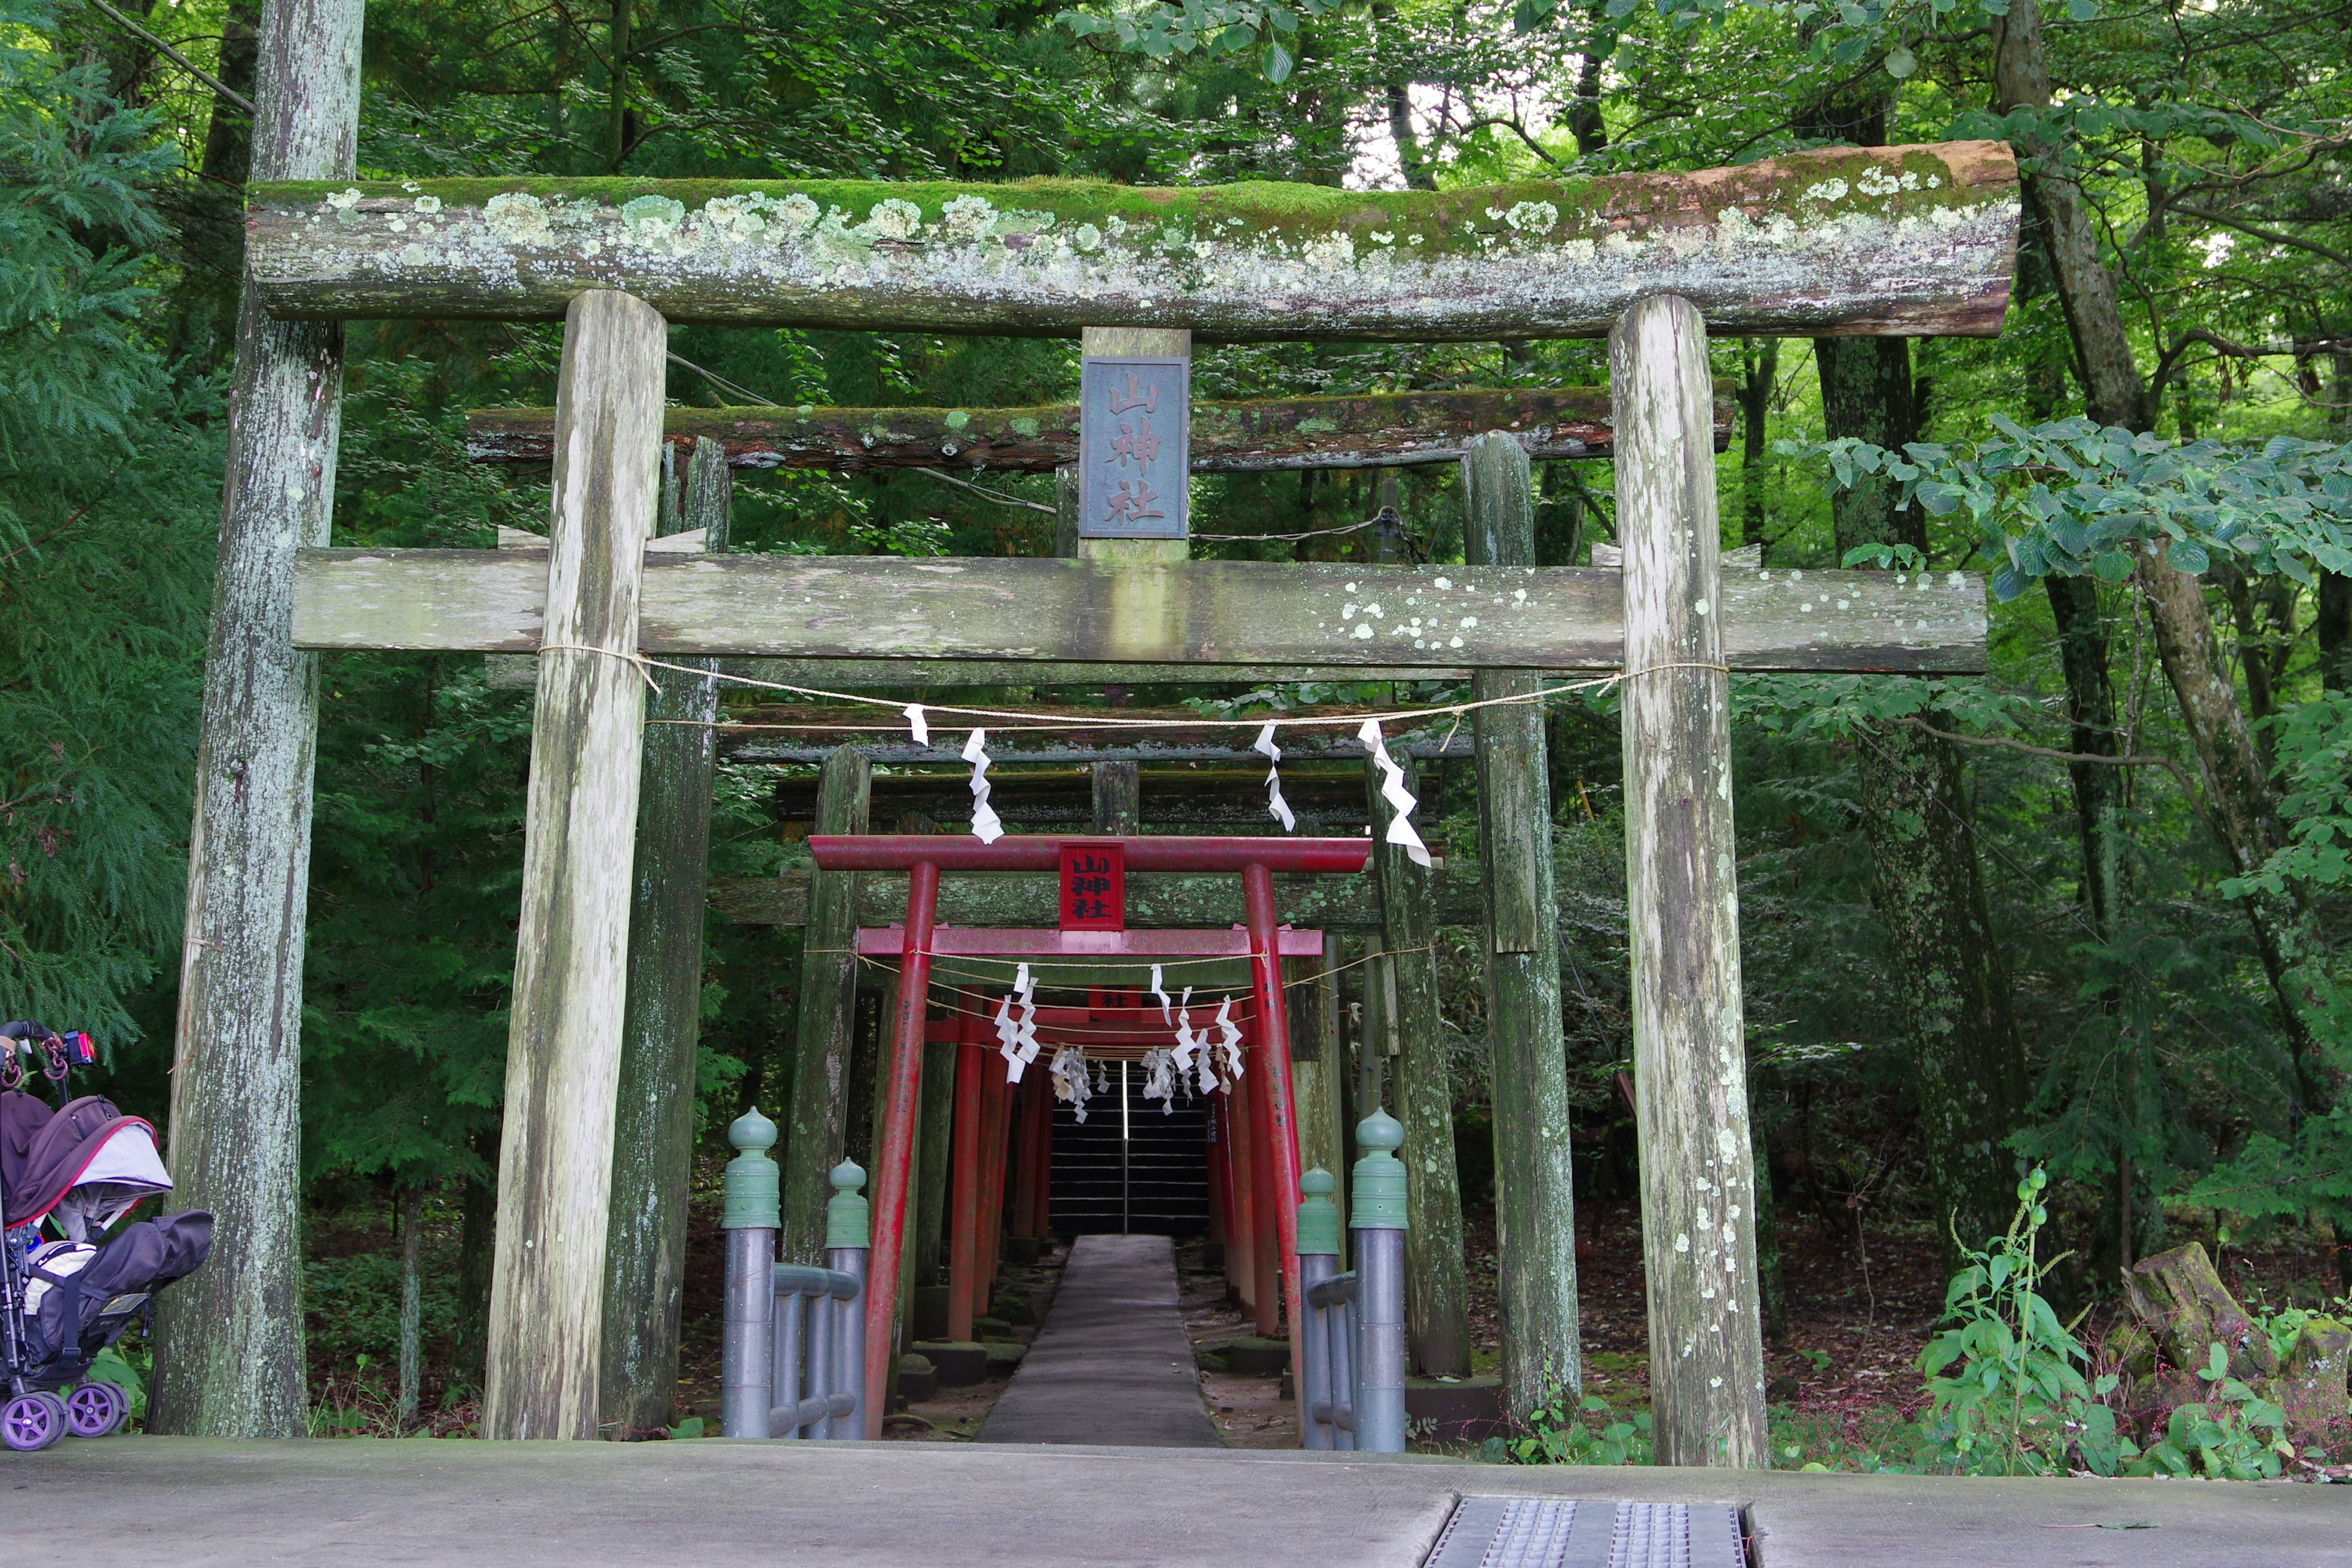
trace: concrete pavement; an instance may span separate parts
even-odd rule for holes
[[[66,1443],[41,1455],[0,1454],[0,1518],[10,1529],[7,1561],[61,1556],[84,1568],[237,1568],[362,1563],[572,1568],[656,1563],[803,1562],[829,1568],[1417,1568],[1459,1495],[1732,1502],[1747,1506],[1759,1568],[2352,1568],[2352,1488],[2157,1481],[2019,1480],[1496,1467],[1432,1458],[1197,1449],[698,1441],[628,1445],[335,1440],[283,1443],[134,1437]]]

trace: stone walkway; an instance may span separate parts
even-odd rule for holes
[[[978,1436],[986,1444],[1086,1444],[1143,1447],[1219,1447],[1219,1436],[1203,1403],[1191,1342],[1178,1312],[1178,1288],[1171,1241],[1166,1237],[1097,1235],[1077,1238],[1046,1321]]]
[[[808,1563],[830,1568],[1420,1568],[1458,1497],[1517,1496],[1744,1504],[1759,1568],[2346,1568],[2352,1563],[2352,1487],[2174,1481],[2014,1480],[1625,1468],[1513,1468],[1421,1458],[1197,1449],[781,1442],[488,1443],[458,1440],[264,1442],[133,1437],[65,1443],[39,1455],[0,1454],[0,1515],[14,1531],[8,1562],[68,1561],[77,1568],[282,1568],[392,1564],[459,1568],[627,1568],[647,1563]]]

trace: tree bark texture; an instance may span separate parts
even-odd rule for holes
[[[1893,975],[1912,1056],[1939,1234],[1948,1250],[1951,1227],[1971,1247],[2000,1233],[2014,1206],[2015,1163],[2005,1148],[2027,1098],[2023,1054],[1990,918],[1958,757],[1951,743],[1913,727],[1872,726],[1856,731],[1864,830],[1871,849],[1874,900],[1887,929]],[[1916,437],[1908,344],[1884,341],[1816,342],[1828,433],[1895,447]],[[1832,521],[1840,555],[1860,545],[1888,542],[1926,549],[1925,519],[1916,510],[1897,511],[1895,486],[1879,475],[1832,495]]]
[[[1458,461],[1470,437],[1489,429],[1509,430],[1537,461],[1606,458],[1612,449],[1605,389],[1572,387],[1198,401],[1192,405],[1191,458],[1193,473],[1406,466]],[[994,473],[1045,473],[1077,460],[1078,408],[1071,404],[1000,408],[672,406],[666,416],[671,438],[719,439],[737,467],[806,468],[846,472],[907,468],[984,468]],[[467,452],[476,461],[546,462],[551,457],[552,410],[525,407],[474,410],[468,419]],[[1718,407],[1717,441],[1729,439],[1728,407]]]
[[[583,288],[624,288],[680,322],[1056,335],[1086,328],[1189,330],[1212,342],[1257,339],[1467,341],[1602,334],[1629,300],[1664,289],[1699,299],[1723,331],[1928,335],[1997,333],[2007,305],[2017,216],[2015,161],[2003,142],[1802,153],[1732,169],[1517,181],[1506,189],[1377,192],[1260,184],[1160,190],[1046,181],[971,186],[844,181],[612,181],[514,177],[372,184],[354,201],[342,184],[281,184],[257,190],[247,220],[252,263],[270,310],[287,316],[551,319]],[[808,202],[844,209],[841,222],[801,224]]]
[[[593,289],[576,300],[565,330],[547,595],[548,618],[533,727],[520,924],[510,1027],[483,1434],[499,1438],[586,1438],[597,1435],[604,1275],[622,1020],[627,1005],[626,968],[646,698],[645,679],[635,664],[642,565],[658,500],[667,327],[657,310],[621,292]]]
[[[159,1300],[149,1430],[185,1436],[298,1436],[308,1433],[300,1296],[299,1037],[316,728],[317,659],[291,647],[297,549],[330,541],[345,343],[336,325],[273,321],[248,285],[241,303],[223,517],[205,680],[171,1108],[171,1155],[179,1199],[218,1216],[212,1261]],[[353,171],[362,0],[272,0],[261,16],[252,168],[261,179],[339,179]]]
[[[605,1280],[601,1383],[604,1424],[625,1436],[669,1426],[678,1379],[679,1322],[693,1142],[711,805],[715,780],[719,683],[709,675],[661,669],[647,700],[628,936],[627,1009],[622,1028]],[[708,551],[724,552],[733,479],[716,443],[700,443],[679,479],[683,506],[663,508],[664,531],[703,529]]]
[[[828,1173],[844,1156],[851,1101],[850,1070],[856,1021],[857,961],[854,952],[862,873],[809,869],[808,919],[801,960],[798,1020],[789,1111],[790,1130],[782,1174],[782,1261],[818,1267],[824,1255],[824,1206],[832,1194]],[[814,831],[821,834],[863,834],[869,831],[872,764],[856,746],[841,746],[826,761],[821,776]]]
[[[1453,1124],[1453,1095],[1439,997],[1439,979],[1430,905],[1430,873],[1383,837],[1394,814],[1381,794],[1379,770],[1368,762],[1365,773],[1372,821],[1373,868],[1381,889],[1387,999],[1394,1007],[1381,1016],[1398,1045],[1391,1110],[1405,1126],[1408,1214],[1405,1256],[1409,1340],[1413,1362],[1427,1376],[1465,1376],[1472,1367],[1461,1202]],[[1418,787],[1412,761],[1398,757],[1409,791]]]
[[[1620,440],[1616,489],[1624,560],[1628,671],[1622,710],[1633,1025],[1656,1452],[1663,1464],[1759,1467],[1769,1465],[1758,1291],[1732,802],[1728,690],[1718,609],[1719,521],[1712,448],[1696,435],[1706,419],[1706,325],[1689,300],[1662,295],[1632,306],[1611,337],[1612,387]]]
[[[1542,704],[1520,703],[1478,709],[1472,717],[1476,742],[1488,1047],[1490,1054],[1506,1398],[1511,1414],[1523,1417],[1562,1392],[1579,1396],[1583,1386],[1575,1253],[1574,1184],[1561,994],[1548,745]],[[1535,555],[1533,486],[1528,460],[1514,443],[1490,436],[1475,440],[1465,462],[1465,559],[1475,564],[1532,566]],[[1530,670],[1490,670],[1474,677],[1474,699],[1486,700],[1539,690],[1543,678]]]
[[[2025,161],[2025,194],[2039,218],[2063,311],[2074,342],[2089,416],[2102,424],[2142,432],[2153,427],[2153,409],[2132,352],[2116,282],[2100,255],[2095,217],[2080,183],[2064,172],[2060,148],[2036,139],[2019,143],[2016,150]],[[1992,17],[1995,90],[2000,110],[2049,107],[2053,88],[2043,40],[2039,0],[2014,0],[2004,16]]]

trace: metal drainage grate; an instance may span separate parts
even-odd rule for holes
[[[1738,1510],[1731,1505],[1582,1502],[1560,1500],[1474,1498],[1459,1501],[1424,1568],[1748,1568]]]

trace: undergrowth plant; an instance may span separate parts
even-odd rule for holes
[[[2059,1318],[2040,1288],[2046,1274],[2067,1255],[2041,1260],[2035,1244],[2048,1215],[2040,1199],[2049,1178],[2039,1167],[2018,1184],[2019,1209],[2005,1234],[1980,1252],[1960,1246],[1968,1262],[1948,1285],[1944,1326],[1923,1352],[1920,1363],[1931,1398],[1920,1458],[1924,1468],[1979,1474],[2062,1474],[2077,1468],[2113,1476],[2138,1452],[2104,1401],[2118,1383],[2112,1373],[2090,1381],[2088,1351]]]
[[[1647,1410],[1631,1413],[1620,1419],[1600,1419],[1616,1415],[1608,1402],[1593,1394],[1578,1400],[1565,1388],[1556,1397],[1530,1412],[1520,1435],[1489,1439],[1484,1456],[1492,1462],[1605,1466],[1654,1464],[1653,1418]]]

